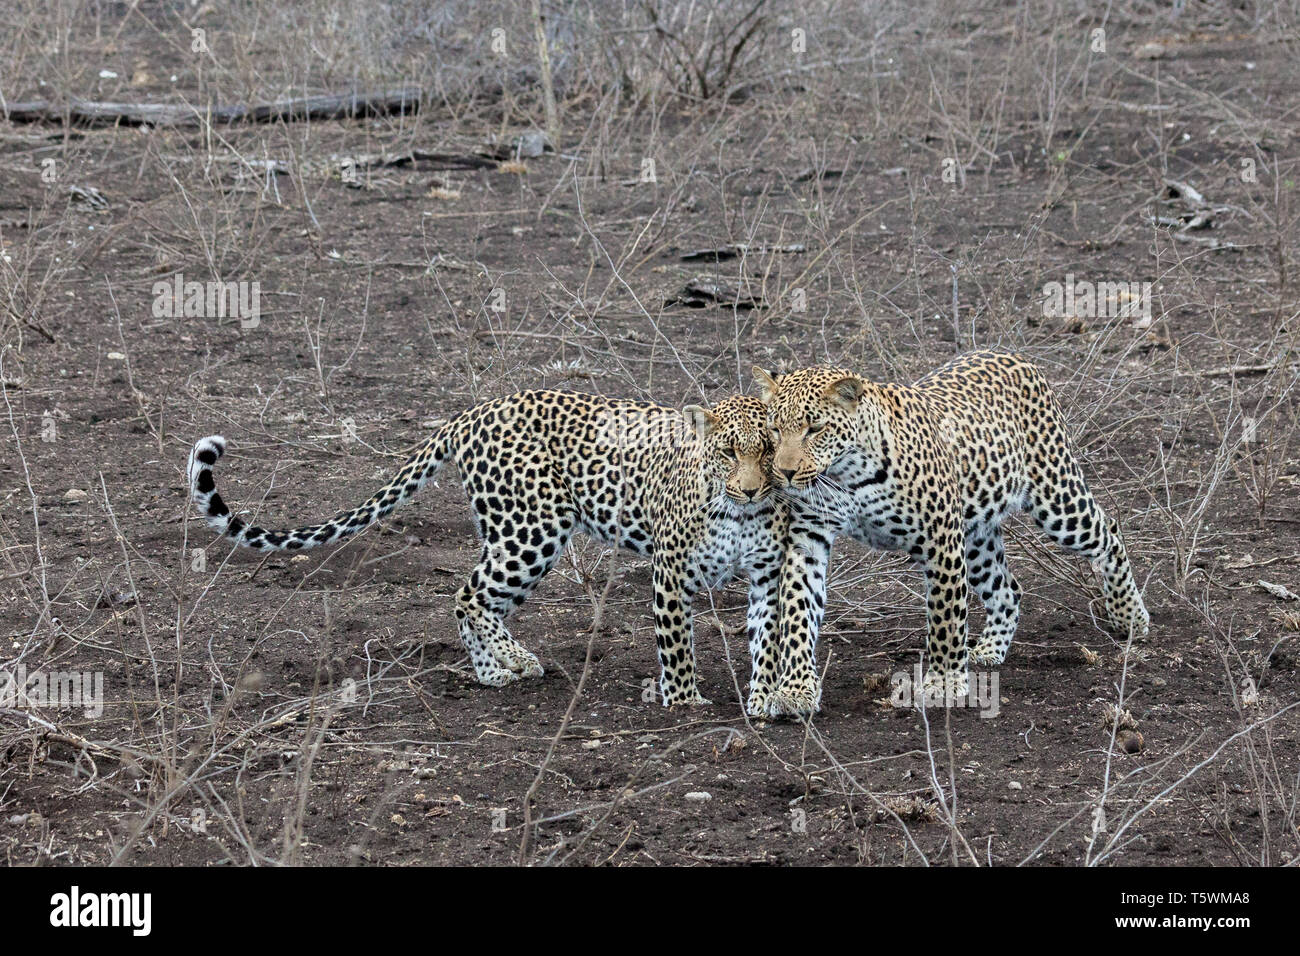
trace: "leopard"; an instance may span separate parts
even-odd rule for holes
[[[959,356],[910,385],[881,384],[840,368],[813,366],[778,376],[754,367],[771,430],[773,493],[787,504],[789,541],[781,573],[779,686],[768,698],[772,714],[811,714],[820,707],[821,686],[816,667],[816,642],[825,609],[828,564],[833,541],[840,534],[877,549],[904,552],[924,569],[927,633],[922,694],[928,700],[952,702],[969,694],[968,667],[996,667],[1004,662],[1020,620],[1021,588],[1006,561],[1002,527],[1009,514],[1026,510],[1039,529],[1058,546],[1086,557],[1101,577],[1106,624],[1117,634],[1140,640],[1149,634],[1149,618],[1116,519],[1106,514],[1091,493],[1068,436],[1061,408],[1044,373],[1022,355],[1003,349],[984,349]],[[973,647],[968,646],[968,601],[973,590],[985,608],[985,624]]]
[[[679,409],[647,402],[552,389],[534,389],[476,404],[436,426],[385,485],[362,504],[321,523],[284,530],[262,529],[232,512],[217,490],[212,470],[228,446],[219,434],[195,442],[187,465],[191,499],[209,527],[239,547],[261,551],[296,551],[340,542],[379,521],[417,493],[450,461],[457,467],[481,545],[479,560],[454,598],[457,632],[480,684],[497,687],[545,673],[538,657],[513,638],[506,623],[558,560],[576,532],[650,558],[661,701],[665,706],[710,704],[697,688],[693,604],[698,593],[739,577],[749,581],[746,627],[752,664],[746,710],[761,715],[776,684],[778,621],[777,591],[785,541],[784,509],[770,497],[770,445],[765,408],[758,399],[736,394],[710,407],[695,404]]]

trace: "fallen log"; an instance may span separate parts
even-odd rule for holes
[[[219,124],[290,122],[309,120],[327,120],[414,113],[419,109],[421,91],[417,88],[402,88],[383,92],[309,96],[251,105],[240,104],[203,108],[189,104],[133,103],[96,102],[74,99],[67,103],[44,100],[3,104],[0,115],[11,122],[100,127],[117,125],[199,127],[206,123]]]

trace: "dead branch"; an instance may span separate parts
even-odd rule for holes
[[[206,124],[264,123],[343,119],[413,113],[420,107],[421,90],[408,87],[374,93],[331,94],[301,97],[255,105],[239,104],[203,108],[188,104],[98,102],[73,99],[69,102],[42,100],[13,103],[2,111],[9,122],[89,127],[148,126],[200,127]]]

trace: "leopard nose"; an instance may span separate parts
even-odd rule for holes
[[[790,469],[782,468],[778,470],[785,478],[788,481],[792,480],[796,472],[796,469]]]
[[[758,493],[758,489],[757,488],[753,489],[744,489],[744,492],[748,499],[752,500],[756,497]]]

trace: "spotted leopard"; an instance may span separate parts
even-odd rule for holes
[[[192,498],[210,526],[243,548],[295,550],[338,542],[386,516],[425,485],[448,460],[458,467],[482,544],[481,558],[454,600],[458,632],[481,684],[496,686],[544,673],[538,658],[509,635],[505,621],[554,565],[576,531],[651,557],[662,703],[707,704],[698,691],[694,658],[692,601],[698,592],[744,574],[750,581],[748,625],[752,666],[748,710],[762,714],[775,682],[778,584],[784,539],[784,510],[770,499],[767,411],[757,399],[735,395],[710,410],[697,405],[678,410],[648,403],[548,390],[533,390],[479,404],[439,426],[383,487],[359,507],[319,524],[280,532],[252,526],[232,513],[216,490],[212,469],[226,448],[222,436],[205,437],[193,446],[188,469]]]
[[[877,384],[838,368],[808,368],[777,377],[755,367],[774,434],[773,483],[790,510],[790,540],[781,580],[780,686],[768,699],[771,712],[808,713],[819,707],[820,687],[815,666],[815,644],[824,610],[827,565],[833,539],[841,534],[880,549],[903,550],[924,566],[927,596],[926,695],[966,695],[968,663],[993,667],[1003,662],[1016,631],[1022,590],[1006,563],[1001,526],[1008,514],[1025,508],[1039,527],[1060,546],[1086,556],[1102,575],[1107,622],[1120,634],[1146,635],[1149,620],[1116,521],[1105,515],[1088,488],[1064,429],[1061,413],[1044,374],[1023,358],[999,350],[964,354],[912,385]],[[968,590],[975,590],[987,611],[983,634],[967,653]]]

